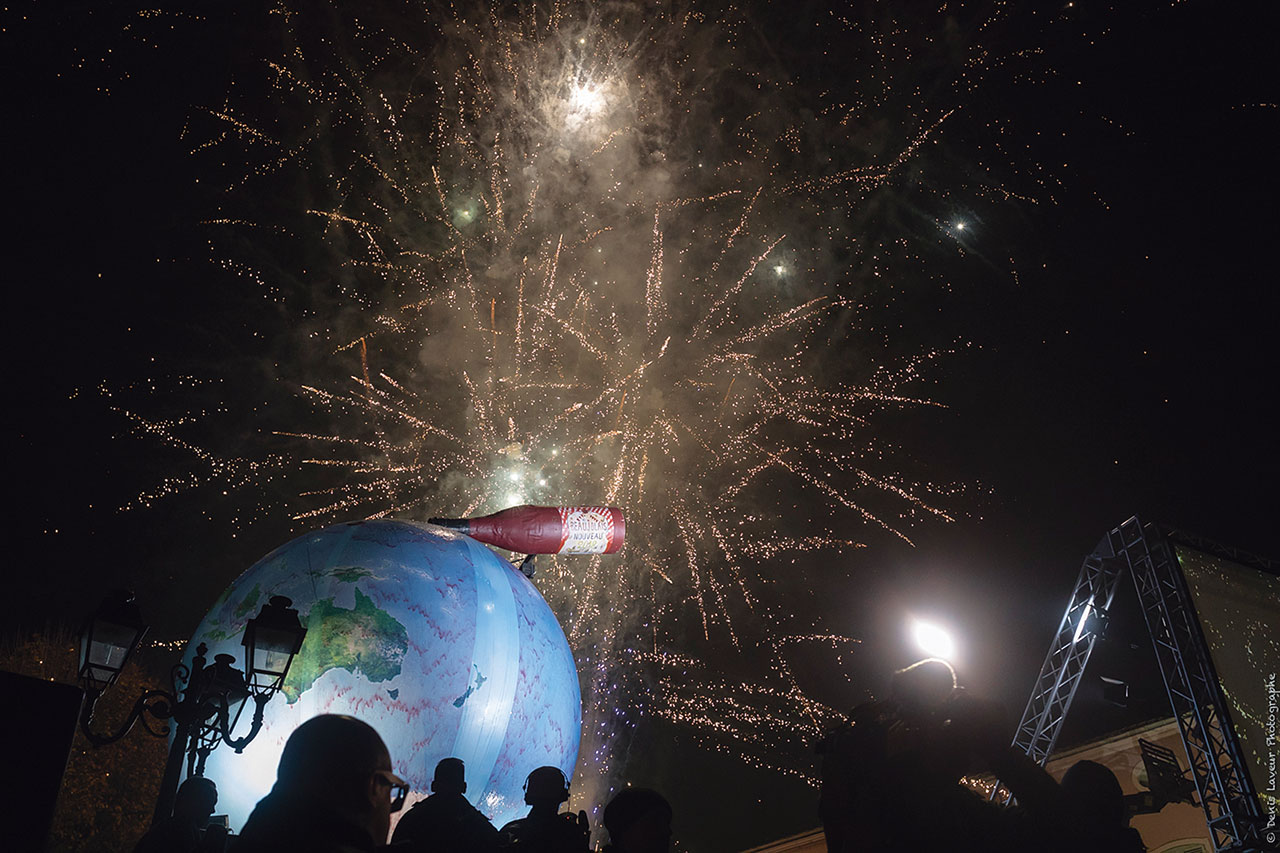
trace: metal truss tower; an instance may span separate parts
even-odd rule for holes
[[[1108,533],[1084,562],[1071,599],[1015,733],[1013,744],[1042,765],[1051,755],[1093,649],[1102,632],[1120,580],[1126,572],[1133,579],[1199,797],[1217,853],[1249,853],[1262,850],[1260,835],[1264,817],[1211,660],[1172,542],[1239,562],[1256,562],[1241,554],[1131,518]]]

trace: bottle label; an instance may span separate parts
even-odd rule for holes
[[[558,553],[565,554],[594,554],[607,552],[612,544],[615,530],[613,515],[608,507],[559,507],[564,541]]]

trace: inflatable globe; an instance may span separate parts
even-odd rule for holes
[[[348,713],[373,725],[388,746],[396,772],[413,785],[412,800],[428,794],[436,762],[451,755],[465,760],[469,800],[498,825],[526,814],[522,786],[528,773],[537,766],[554,765],[571,775],[580,743],[581,703],[575,663],[557,619],[531,582],[510,564],[470,538],[431,525],[382,520],[337,525],[296,538],[253,565],[220,596],[191,639],[186,661],[201,641],[208,646],[208,661],[217,653],[233,654],[243,667],[241,639],[247,622],[273,594],[290,597],[308,633],[279,693],[266,704],[263,729],[241,755],[222,744],[208,758],[205,774],[219,785],[218,813],[227,813],[233,831],[241,828],[257,801],[269,792],[286,738],[302,722],[320,713]],[[253,706],[247,701],[233,738],[247,733]]]

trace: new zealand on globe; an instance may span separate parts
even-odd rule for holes
[[[522,785],[530,769],[551,764],[571,775],[579,750],[581,703],[577,672],[567,641],[551,609],[528,579],[486,547],[461,534],[428,524],[374,519],[336,525],[298,537],[259,560],[221,594],[191,639],[187,657],[201,641],[210,654],[237,654],[246,623],[269,597],[278,595],[290,598],[308,632],[291,666],[279,697],[266,705],[263,729],[241,754],[219,748],[208,757],[205,774],[219,784],[219,811],[228,814],[232,826],[242,826],[258,800],[270,791],[284,743],[296,726],[319,713],[352,714],[376,727],[394,757],[397,769],[421,796],[427,794],[436,762],[451,755],[465,760],[469,799],[498,826],[525,813]]]

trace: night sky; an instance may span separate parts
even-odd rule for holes
[[[1274,3],[1127,3],[1112,6],[1086,1],[1024,10],[1010,39],[1040,48],[1046,75],[1034,85],[995,77],[957,123],[961,141],[980,140],[984,114],[1012,117],[1013,146],[1057,176],[1038,202],[993,209],[968,237],[972,251],[955,263],[958,291],[939,301],[900,304],[920,341],[970,341],[933,374],[929,395],[949,408],[894,424],[896,442],[913,447],[937,478],[974,484],[953,524],[922,524],[912,531],[915,546],[882,537],[844,560],[844,575],[807,594],[826,625],[864,642],[824,692],[835,705],[851,705],[882,689],[888,672],[914,659],[904,628],[910,614],[935,618],[956,632],[961,681],[1007,705],[1012,723],[1024,704],[1084,557],[1107,531],[1134,514],[1273,557],[1271,483],[1277,467],[1271,398],[1275,384],[1274,155],[1278,113],[1272,50],[1278,20]],[[168,459],[133,437],[95,389],[103,382],[115,389],[207,368],[253,372],[276,352],[250,330],[279,328],[277,317],[245,317],[253,298],[202,262],[201,219],[210,203],[182,134],[195,104],[213,104],[254,51],[253,3],[236,4],[238,19],[200,3],[209,23],[145,52],[120,35],[136,11],[126,3],[14,3],[3,9],[6,329],[11,552],[1,616],[5,627],[79,620],[112,586],[131,586],[160,636],[185,637],[226,582],[291,535],[288,523],[236,527],[235,497],[211,493],[135,513],[115,510],[165,474]],[[636,750],[633,779],[667,790],[676,806],[676,835],[697,850],[744,847],[817,825],[815,793],[763,771],[741,772],[731,757],[697,748],[692,733],[655,721],[636,742],[676,743],[676,750]],[[1133,680],[1136,699],[1128,710],[1104,705],[1086,684],[1064,737],[1081,739],[1160,713],[1141,628],[1133,603],[1124,601],[1094,672]],[[859,72],[836,56],[806,56],[811,26],[826,14],[826,3],[750,10],[769,49],[808,86]],[[708,785],[730,803],[777,802],[748,816],[700,801]],[[217,436],[220,447],[248,446],[261,438],[248,426],[243,434]]]

